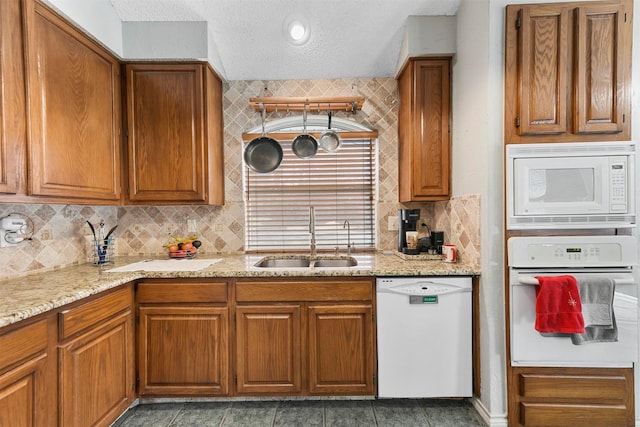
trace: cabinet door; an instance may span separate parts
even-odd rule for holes
[[[228,393],[228,311],[226,307],[196,306],[192,307],[182,306],[150,306],[142,305],[139,309],[138,357],[139,363],[139,394],[144,396],[157,395],[219,395]]]
[[[372,310],[371,304],[355,305],[311,305],[308,308],[309,338],[309,380],[310,394],[347,394],[370,395],[375,394],[374,377],[375,371]]]
[[[401,202],[416,201],[445,200],[450,196],[451,161],[450,152],[450,59],[426,59],[422,60],[411,60],[399,78],[399,86],[401,102],[399,117],[399,198]]]
[[[629,50],[622,45],[629,39],[623,33],[631,27],[625,23],[624,5],[599,5],[579,7],[575,9],[575,59],[574,93],[575,91],[574,121],[577,133],[618,133],[623,131],[626,109],[622,106],[627,104],[628,88],[626,83],[629,58],[624,57],[621,53]]]
[[[131,311],[127,311],[72,340],[59,348],[59,393],[60,397],[59,408],[60,426],[108,426],[128,408],[134,397],[134,379],[133,324]]]
[[[50,422],[41,418],[43,416],[38,417],[39,410],[37,402],[43,391],[40,387],[42,380],[46,355],[42,355],[23,364],[18,368],[0,376],[0,426],[23,427],[45,426]]]
[[[567,113],[568,67],[568,18],[569,12],[566,6],[524,6],[518,15],[519,29],[519,42],[518,51],[519,73],[518,90],[519,96],[518,129],[519,135],[542,134],[555,134],[567,132]]]
[[[548,4],[508,5],[506,9],[505,52],[505,143],[538,143],[557,142],[622,141],[630,139],[632,26],[633,2],[629,0],[607,2],[567,2]]]
[[[47,362],[50,366],[49,371],[55,374],[55,363],[49,355],[47,325],[47,321],[41,321],[6,334],[0,335],[0,347],[2,351],[0,357],[0,426],[23,427],[50,426],[55,424],[55,394],[50,391],[55,387],[55,383],[47,383]],[[50,381],[55,381],[55,376]]]
[[[129,182],[128,197],[131,202],[206,202],[204,126],[203,119],[204,103],[203,72],[205,67],[201,64],[127,64],[126,69],[128,136],[128,170]]]
[[[295,394],[301,392],[301,308],[299,304],[289,305],[242,306],[236,306],[237,394],[259,394],[274,393]]]
[[[26,119],[24,83],[24,58],[22,46],[21,1],[0,1],[0,81],[2,85],[0,91],[0,193],[15,194],[19,192],[25,193],[25,189]]]
[[[31,195],[56,197],[76,202],[117,203],[120,198],[120,121],[121,116],[119,62],[116,58],[40,3],[30,0],[25,2],[26,12],[27,91],[29,126],[29,191]]]

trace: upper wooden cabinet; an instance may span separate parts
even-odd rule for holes
[[[26,128],[25,96],[24,87],[24,57],[22,45],[22,23],[21,2],[15,1],[0,1],[0,80],[2,84],[0,92],[0,194],[15,194],[26,191],[24,187],[25,180]]]
[[[632,19],[633,2],[622,0],[618,2],[591,2],[514,5],[507,6],[505,68],[505,143],[518,143],[630,140],[630,83]]]
[[[222,118],[222,96],[221,81],[206,63],[132,63],[126,65],[126,83],[128,191],[125,198],[127,203],[136,204],[224,204],[224,184]]]
[[[450,91],[450,58],[430,59],[410,59],[398,78],[400,105],[398,117],[399,157],[398,161],[399,177],[399,202],[446,200],[450,198],[451,186]]]
[[[119,60],[38,1],[26,0],[24,4],[24,33],[26,66],[28,158],[28,195],[75,203],[116,204],[120,202],[121,153],[120,149],[121,113]]]

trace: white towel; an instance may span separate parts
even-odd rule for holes
[[[585,326],[585,333],[581,334],[571,334],[572,344],[579,345],[600,342],[614,342],[618,341],[617,326],[615,320],[615,315],[613,309],[613,301],[615,293],[615,284],[614,280],[604,277],[593,277],[589,278],[577,278],[578,287],[582,304],[582,310]]]

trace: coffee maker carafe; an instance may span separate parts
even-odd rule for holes
[[[407,247],[406,236],[406,231],[416,231],[418,222],[420,217],[420,209],[400,209],[398,212],[399,223],[398,236],[398,251],[401,252]]]

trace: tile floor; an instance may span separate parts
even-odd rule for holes
[[[260,427],[281,426],[300,427],[304,426],[331,427],[377,426],[400,427],[420,426],[427,427],[481,427],[485,425],[469,402],[462,400],[408,399],[388,399],[386,400],[304,400],[282,401],[253,401],[169,403],[142,404],[126,412],[114,425],[118,427],[206,427],[213,426]]]

